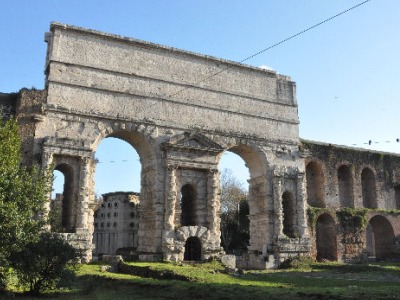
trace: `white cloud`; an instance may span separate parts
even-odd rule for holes
[[[274,69],[266,65],[263,65],[259,66],[259,68],[264,70],[271,71],[276,71]]]

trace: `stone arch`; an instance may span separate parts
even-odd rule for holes
[[[350,208],[354,207],[353,190],[353,179],[351,169],[348,165],[342,165],[338,168],[337,173],[338,185],[339,195],[340,207],[350,207]]]
[[[201,260],[202,254],[202,247],[200,239],[197,237],[190,237],[186,240],[185,247],[184,256],[184,260],[189,261],[197,261]]]
[[[363,201],[363,205],[365,208],[369,208],[374,209],[378,208],[377,201],[376,183],[375,176],[374,172],[368,167],[366,167],[362,170],[361,175],[362,195]]]
[[[243,159],[249,170],[250,179],[248,180],[249,186],[248,196],[250,229],[249,228],[250,236],[250,248],[257,249],[262,252],[266,245],[272,238],[273,233],[268,229],[268,222],[259,222],[263,219],[265,220],[268,218],[267,213],[267,206],[272,205],[272,198],[268,198],[268,194],[273,192],[267,172],[269,167],[268,165],[266,156],[260,145],[247,140],[239,140],[224,146],[223,146],[226,150],[234,153]],[[223,154],[223,152],[219,154],[218,164],[220,158]]]
[[[180,252],[181,258],[180,260],[183,260],[185,255],[186,245],[187,241],[191,238],[196,238],[196,241],[197,247],[200,243],[200,251],[196,251],[198,253],[200,252],[200,257],[196,260],[201,260],[209,258],[205,254],[205,247],[208,240],[210,236],[210,231],[206,227],[200,226],[182,226],[176,230],[176,239],[178,242],[177,247],[177,251]],[[193,240],[195,239],[190,239]]]
[[[108,137],[118,138],[130,144],[135,149],[138,154],[141,165],[141,171],[140,194],[139,198],[140,204],[140,212],[145,212],[140,214],[140,226],[138,232],[138,246],[139,258],[141,257],[141,253],[159,253],[161,250],[161,240],[158,238],[161,234],[163,218],[157,211],[163,211],[163,203],[158,200],[159,194],[158,178],[159,174],[158,165],[159,163],[157,153],[158,149],[156,145],[157,128],[127,123],[115,124],[112,126],[107,127],[107,122],[99,123],[99,128],[105,127],[96,138],[91,146],[95,150],[102,140]],[[157,254],[153,254],[156,256],[149,258],[147,255],[145,259],[158,259]]]
[[[292,194],[292,193],[285,191],[282,196],[283,221],[283,234],[284,234],[290,238],[294,238],[297,236],[296,223],[296,219],[295,215],[296,213],[295,204],[295,200]]]
[[[181,226],[192,226],[197,225],[197,210],[196,191],[195,187],[191,184],[186,184],[182,186],[181,191],[180,205],[181,215],[180,220]]]
[[[60,219],[58,223],[61,228],[57,228],[57,231],[68,232],[75,232],[76,223],[75,225],[76,217],[76,212],[75,214],[76,206],[76,186],[77,184],[75,176],[75,171],[73,166],[69,164],[64,162],[60,162],[55,164],[54,170],[61,172],[64,176],[64,183],[62,196],[61,203],[61,216],[53,216]]]
[[[307,164],[306,169],[307,193],[308,204],[311,206],[321,208],[325,208],[324,186],[325,180],[323,169],[321,163],[314,161],[312,161]]]
[[[371,218],[368,224],[366,231],[366,246],[367,256],[374,257],[379,260],[391,259],[395,257],[395,237],[393,228],[390,222],[384,216],[376,215]]]
[[[337,237],[335,220],[331,215],[327,213],[322,213],[318,218],[316,222],[316,237],[317,259],[319,261],[328,260],[332,261],[336,261],[338,256],[337,253]]]

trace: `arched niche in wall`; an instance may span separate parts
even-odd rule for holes
[[[317,256],[317,260],[320,261],[326,260],[333,261],[337,261],[337,239],[336,241],[337,236],[336,225],[333,217],[326,213],[324,213],[318,217],[316,224],[316,238]]]
[[[377,201],[376,184],[374,172],[369,168],[364,168],[362,171],[361,176],[362,194],[363,202],[363,206],[366,208],[375,209],[379,206],[377,206]]]
[[[323,208],[325,207],[324,192],[324,184],[325,180],[321,164],[313,161],[308,163],[306,167],[307,192],[308,204],[313,207]]]
[[[61,163],[57,164],[54,170],[59,172],[63,175],[64,179],[63,186],[63,190],[61,194],[56,194],[56,198],[51,200],[52,202],[50,206],[50,224],[53,230],[57,232],[74,232],[75,228],[75,221],[74,204],[75,206],[74,199],[75,192],[74,187],[75,183],[74,174],[74,170],[72,166],[66,163]]]
[[[195,226],[197,221],[196,214],[197,210],[196,199],[196,192],[194,187],[190,184],[185,184],[181,189],[180,207],[181,209],[181,226]]]
[[[283,234],[284,234],[290,238],[294,238],[297,236],[296,223],[296,210],[295,201],[293,196],[292,193],[286,191],[286,192],[283,193],[282,198],[283,221]]]
[[[371,257],[375,257],[377,260],[392,259],[396,258],[394,239],[395,238],[393,228],[389,221],[385,217],[377,215],[370,220],[366,230],[366,245],[367,255]]]
[[[400,210],[400,184],[394,187],[395,197],[395,208],[398,210]]]
[[[337,174],[338,182],[339,198],[341,208],[342,207],[350,207],[350,208],[354,207],[353,192],[353,182],[351,169],[348,165],[343,165],[338,168]]]

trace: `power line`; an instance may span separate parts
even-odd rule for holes
[[[396,143],[400,143],[400,138],[396,138],[395,140],[390,140],[380,141],[370,140],[367,142],[366,142],[359,144],[350,144],[353,146],[370,145],[377,144],[383,144]]]
[[[238,62],[242,63],[251,59],[284,43],[307,32],[328,22],[361,6],[371,1],[372,0],[366,0],[353,6],[330,17],[316,24],[286,38],[272,45],[253,54]],[[191,85],[181,89],[175,93],[168,96],[167,98],[170,99],[186,90],[191,89],[193,86],[205,81],[222,73],[232,68],[232,65],[222,69],[208,76],[207,76],[200,80],[195,82]]]

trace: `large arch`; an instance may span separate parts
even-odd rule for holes
[[[317,259],[319,261],[327,260],[332,261],[336,261],[338,257],[337,250],[337,236],[335,220],[328,213],[324,213],[318,217],[316,224],[316,237]]]
[[[321,164],[315,161],[312,161],[307,164],[306,169],[307,193],[308,204],[314,207],[323,208],[325,207],[324,186],[325,180],[323,170]]]
[[[249,231],[250,234],[249,249],[262,252],[265,250],[265,244],[272,242],[273,232],[273,228],[270,228],[268,223],[267,206],[272,204],[272,199],[268,199],[268,192],[273,190],[272,189],[267,173],[269,168],[264,152],[255,145],[243,143],[235,143],[224,146],[225,149],[237,155],[244,160],[245,164],[249,170],[250,177],[248,181],[249,185],[248,197],[250,226]],[[223,152],[219,154],[218,160],[218,164],[223,154]]]
[[[343,165],[338,168],[337,172],[338,184],[339,195],[340,207],[350,207],[350,208],[354,207],[353,192],[353,182],[351,168],[347,165]]]
[[[373,171],[369,168],[367,167],[362,170],[361,175],[362,195],[363,201],[363,205],[365,208],[369,208],[374,209],[378,208],[377,199],[376,184],[375,175]]]
[[[392,259],[396,256],[395,251],[395,237],[393,228],[390,223],[384,216],[376,215],[370,219],[366,231],[366,244],[367,256],[374,257],[378,260]]]
[[[131,130],[122,130],[109,127],[107,131],[103,131],[96,139],[93,144],[92,148],[96,150],[101,141],[109,137],[116,138],[124,141],[131,145],[137,152],[141,164],[140,181],[140,194],[139,198],[140,202],[139,208],[140,222],[138,233],[138,248],[139,256],[143,253],[161,253],[161,240],[157,237],[161,236],[162,224],[163,218],[156,212],[161,209],[156,207],[161,204],[157,199],[158,195],[157,190],[159,189],[157,177],[158,175],[158,161],[156,155],[156,147],[154,141],[145,126],[130,126]],[[160,257],[153,257],[152,259],[157,259]]]

